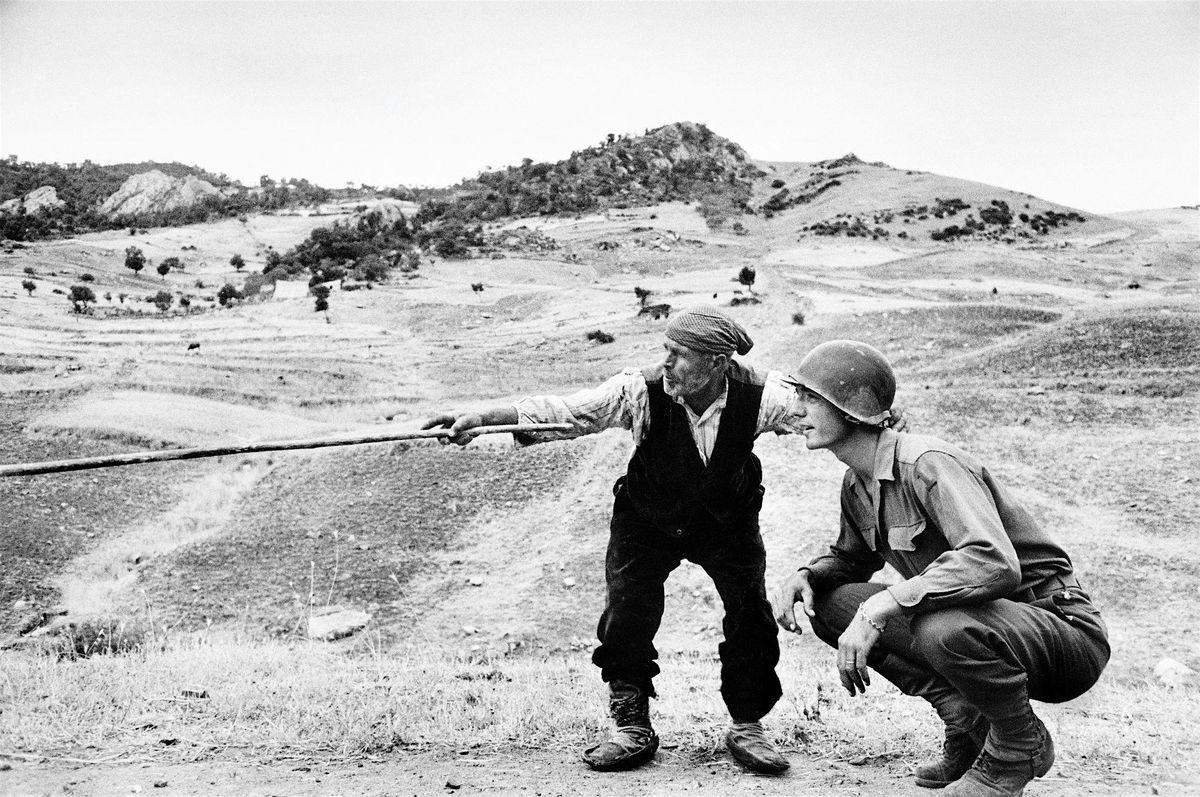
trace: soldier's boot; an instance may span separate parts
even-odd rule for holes
[[[962,777],[971,767],[982,750],[989,728],[988,720],[940,675],[892,653],[888,653],[870,663],[876,670],[906,694],[923,698],[932,705],[945,725],[942,758],[918,765],[914,772],[916,784],[928,788],[943,788]]]
[[[918,765],[914,772],[916,785],[929,788],[943,788],[960,778],[969,771],[981,752],[989,729],[988,720],[974,708],[961,699],[951,699],[935,707],[945,724],[945,735],[941,758]]]
[[[1048,773],[1055,760],[1054,744],[1043,722],[1034,714],[1023,689],[1017,699],[1001,707],[985,709],[991,726],[983,750],[971,768],[958,780],[946,787],[946,797],[1020,797],[1029,781]]]
[[[766,736],[761,722],[735,722],[731,726],[726,736],[726,745],[735,760],[751,771],[767,775],[779,775],[791,767],[789,762]]]
[[[659,740],[651,725],[649,717],[649,697],[647,692],[631,684],[613,681],[610,688],[610,712],[616,727],[610,737],[586,749],[582,754],[583,760],[593,769],[599,771],[615,771],[631,769],[641,765],[652,759],[659,746]]]

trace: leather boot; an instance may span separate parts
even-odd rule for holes
[[[945,725],[945,735],[941,759],[920,764],[914,772],[917,785],[929,788],[943,788],[962,777],[972,766],[982,749],[989,727],[987,719],[941,676],[893,653],[887,653],[870,664],[882,675],[906,694],[923,698],[932,705]]]
[[[760,774],[778,775],[790,768],[790,763],[776,748],[766,736],[761,722],[755,722],[735,722],[727,733],[726,744],[733,757],[741,764],[752,771]]]
[[[1026,700],[1025,711],[1011,716],[990,716],[991,726],[983,751],[972,767],[958,780],[946,787],[946,797],[1020,797],[1029,781],[1048,773],[1054,763],[1055,755],[1053,741],[1043,723],[1034,715]]]
[[[972,766],[982,750],[989,728],[989,722],[978,711],[961,699],[953,699],[934,707],[945,724],[945,736],[941,758],[917,766],[914,772],[916,785],[929,788],[943,788],[962,777]]]
[[[659,739],[649,723],[649,697],[646,691],[627,683],[613,681],[610,692],[610,713],[616,726],[615,730],[609,738],[586,749],[582,754],[583,760],[593,769],[599,771],[616,771],[630,769],[641,765],[652,759],[659,746]]]

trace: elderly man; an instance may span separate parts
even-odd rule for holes
[[[607,602],[598,626],[599,643],[592,656],[609,688],[615,734],[582,752],[585,763],[598,771],[629,769],[651,760],[660,742],[650,723],[648,699],[655,695],[653,679],[660,671],[653,641],[664,611],[664,581],[684,558],[701,566],[712,579],[724,605],[724,642],[720,644],[721,692],[733,722],[725,741],[734,758],[754,772],[779,775],[790,765],[765,735],[761,721],[780,697],[777,631],[764,585],[765,554],[757,520],[763,494],[760,463],[752,450],[756,437],[767,430],[785,434],[796,397],[779,372],[760,372],[733,360],[732,354],[745,355],[753,345],[747,331],[716,307],[696,307],[673,317],[667,326],[662,363],[644,370],[628,369],[597,386],[565,397],[539,396],[482,411],[432,417],[423,428],[450,427],[453,443],[467,444],[472,426],[565,421],[573,427],[567,438],[618,427],[631,430],[636,447],[625,474],[617,480],[606,562]],[[559,434],[517,439],[523,445],[563,436]]]
[[[809,449],[827,449],[848,466],[841,491],[841,532],[831,549],[791,575],[774,597],[777,620],[787,629],[799,633],[793,606],[800,601],[817,636],[838,650],[838,670],[849,694],[865,693],[871,666],[905,693],[927,699],[946,725],[943,757],[915,769],[917,785],[944,789],[955,797],[1018,797],[1031,779],[1047,774],[1055,759],[1054,747],[1048,731],[1032,710],[1030,699],[1056,703],[1079,697],[1097,681],[1110,656],[1105,625],[1075,576],[1070,558],[981,463],[955,446],[930,436],[898,435],[882,426],[897,387],[890,364],[875,348],[853,341],[832,341],[817,347],[802,360],[795,376],[803,411],[799,424]],[[886,561],[904,579],[891,587],[867,581]]]

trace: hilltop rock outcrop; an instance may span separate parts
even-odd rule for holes
[[[164,212],[194,205],[209,196],[219,196],[220,192],[210,183],[191,175],[181,178],[170,177],[157,169],[129,177],[118,190],[100,205],[99,212],[111,215],[140,215]]]
[[[17,213],[23,208],[26,214],[33,214],[48,209],[63,207],[66,203],[58,197],[56,189],[52,186],[41,186],[26,194],[22,197],[11,199],[0,204],[0,213]]]

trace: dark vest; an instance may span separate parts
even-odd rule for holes
[[[762,373],[732,362],[727,373],[728,397],[720,419],[716,441],[706,467],[692,437],[686,410],[663,390],[661,368],[643,371],[649,395],[650,426],[629,462],[626,475],[617,481],[616,490],[620,503],[622,488],[633,509],[642,517],[661,526],[685,529],[696,524],[729,523],[762,508],[761,464],[753,451],[764,381]]]

